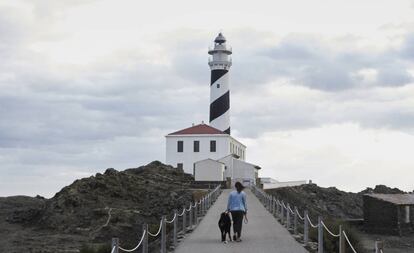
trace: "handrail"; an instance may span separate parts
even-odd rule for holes
[[[148,228],[147,224],[143,224],[143,233],[139,242],[134,248],[130,249],[126,249],[119,246],[119,238],[112,238],[112,246],[111,253],[118,253],[118,249],[122,251],[129,252],[135,251],[143,244],[143,252],[148,252],[148,236],[156,237],[161,234],[161,253],[166,253],[166,247],[167,243],[166,236],[166,223],[170,224],[173,223],[174,225],[173,234],[174,232],[173,241],[175,247],[177,243],[177,221],[178,217],[184,216],[183,223],[183,229],[184,233],[187,231],[186,226],[186,221],[184,214],[189,211],[190,213],[190,226],[196,225],[198,221],[197,220],[198,212],[191,213],[190,211],[194,208],[197,208],[197,206],[201,206],[199,211],[203,213],[210,208],[212,204],[217,198],[220,194],[217,194],[220,189],[221,185],[219,185],[209,192],[202,198],[198,201],[189,204],[189,208],[184,207],[181,213],[179,215],[175,209],[174,214],[171,220],[167,220],[166,216],[162,216],[158,230],[155,234],[151,233]],[[108,213],[109,217],[106,223],[109,223],[111,212],[111,208]],[[194,222],[192,222],[192,218],[196,218]]]
[[[301,220],[305,222],[305,231],[304,236],[305,244],[307,243],[308,235],[306,231],[308,230],[306,220],[312,228],[318,228],[318,235],[319,233],[323,234],[323,228],[333,237],[341,237],[341,233],[342,233],[353,252],[358,253],[352,245],[344,230],[340,230],[339,234],[333,233],[326,225],[320,217],[317,225],[313,224],[306,210],[304,216],[302,217],[299,212],[295,206],[295,211],[293,211],[288,203],[285,204],[284,201],[279,201],[279,199],[275,199],[265,192],[254,185],[252,187],[253,192],[259,197],[259,200],[263,202],[266,206],[270,203],[271,207],[275,201],[278,206],[279,211],[279,205],[282,210],[282,213],[276,213],[280,218],[280,214],[283,222],[283,209],[290,212],[284,215],[291,213],[293,214]],[[318,243],[323,244],[323,237],[318,236]],[[295,219],[295,234],[296,232],[296,217]],[[274,211],[274,209],[270,208],[270,211]],[[288,227],[289,229],[289,221],[287,221]],[[383,252],[381,248],[380,250],[381,253]],[[288,217],[285,218],[288,219]]]

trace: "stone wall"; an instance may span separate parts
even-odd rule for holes
[[[367,195],[364,195],[363,198],[364,223],[364,228],[367,232],[383,234],[388,234],[399,235],[400,233],[398,225],[399,212],[397,206],[391,203],[377,199]]]

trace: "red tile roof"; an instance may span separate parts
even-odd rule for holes
[[[197,125],[184,129],[168,134],[169,135],[183,135],[210,134],[228,134],[222,131],[205,124],[200,124],[198,125]]]

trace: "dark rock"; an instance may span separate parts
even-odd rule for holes
[[[113,168],[108,168],[104,173],[104,175],[113,175],[118,173],[118,171]]]
[[[377,185],[374,189],[369,188],[359,193],[346,192],[338,190],[336,187],[332,187],[326,188],[320,187],[315,184],[300,185],[302,186],[276,188],[278,189],[267,190],[267,192],[286,202],[298,207],[298,209],[302,212],[306,209],[308,210],[311,216],[316,217],[321,214],[324,217],[338,219],[358,219],[363,218],[363,209],[362,195],[368,193],[402,193],[404,192],[396,188],[390,188],[384,185]]]
[[[155,161],[145,166],[119,171],[112,168],[107,169],[105,173],[77,180],[70,185],[65,187],[51,199],[25,197],[19,196],[0,199],[0,238],[6,238],[4,244],[0,239],[0,252],[8,252],[12,248],[18,248],[20,252],[29,252],[30,247],[35,253],[42,248],[42,252],[56,252],[56,249],[44,249],[41,240],[30,240],[37,237],[48,238],[50,245],[58,245],[62,248],[69,249],[79,249],[82,243],[108,243],[115,236],[120,238],[126,247],[135,243],[141,231],[143,223],[158,226],[160,216],[167,214],[172,214],[174,209],[180,210],[185,205],[193,201],[193,195],[190,187],[194,181],[192,176],[182,171]]]
[[[369,187],[365,189],[366,190],[359,192],[362,194],[376,193],[383,194],[401,194],[406,192],[399,190],[401,189],[395,188],[391,188],[384,185],[376,185],[374,189],[370,188]]]

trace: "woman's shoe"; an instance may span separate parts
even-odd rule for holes
[[[237,238],[236,241],[237,242],[241,242],[242,241],[241,238]]]

